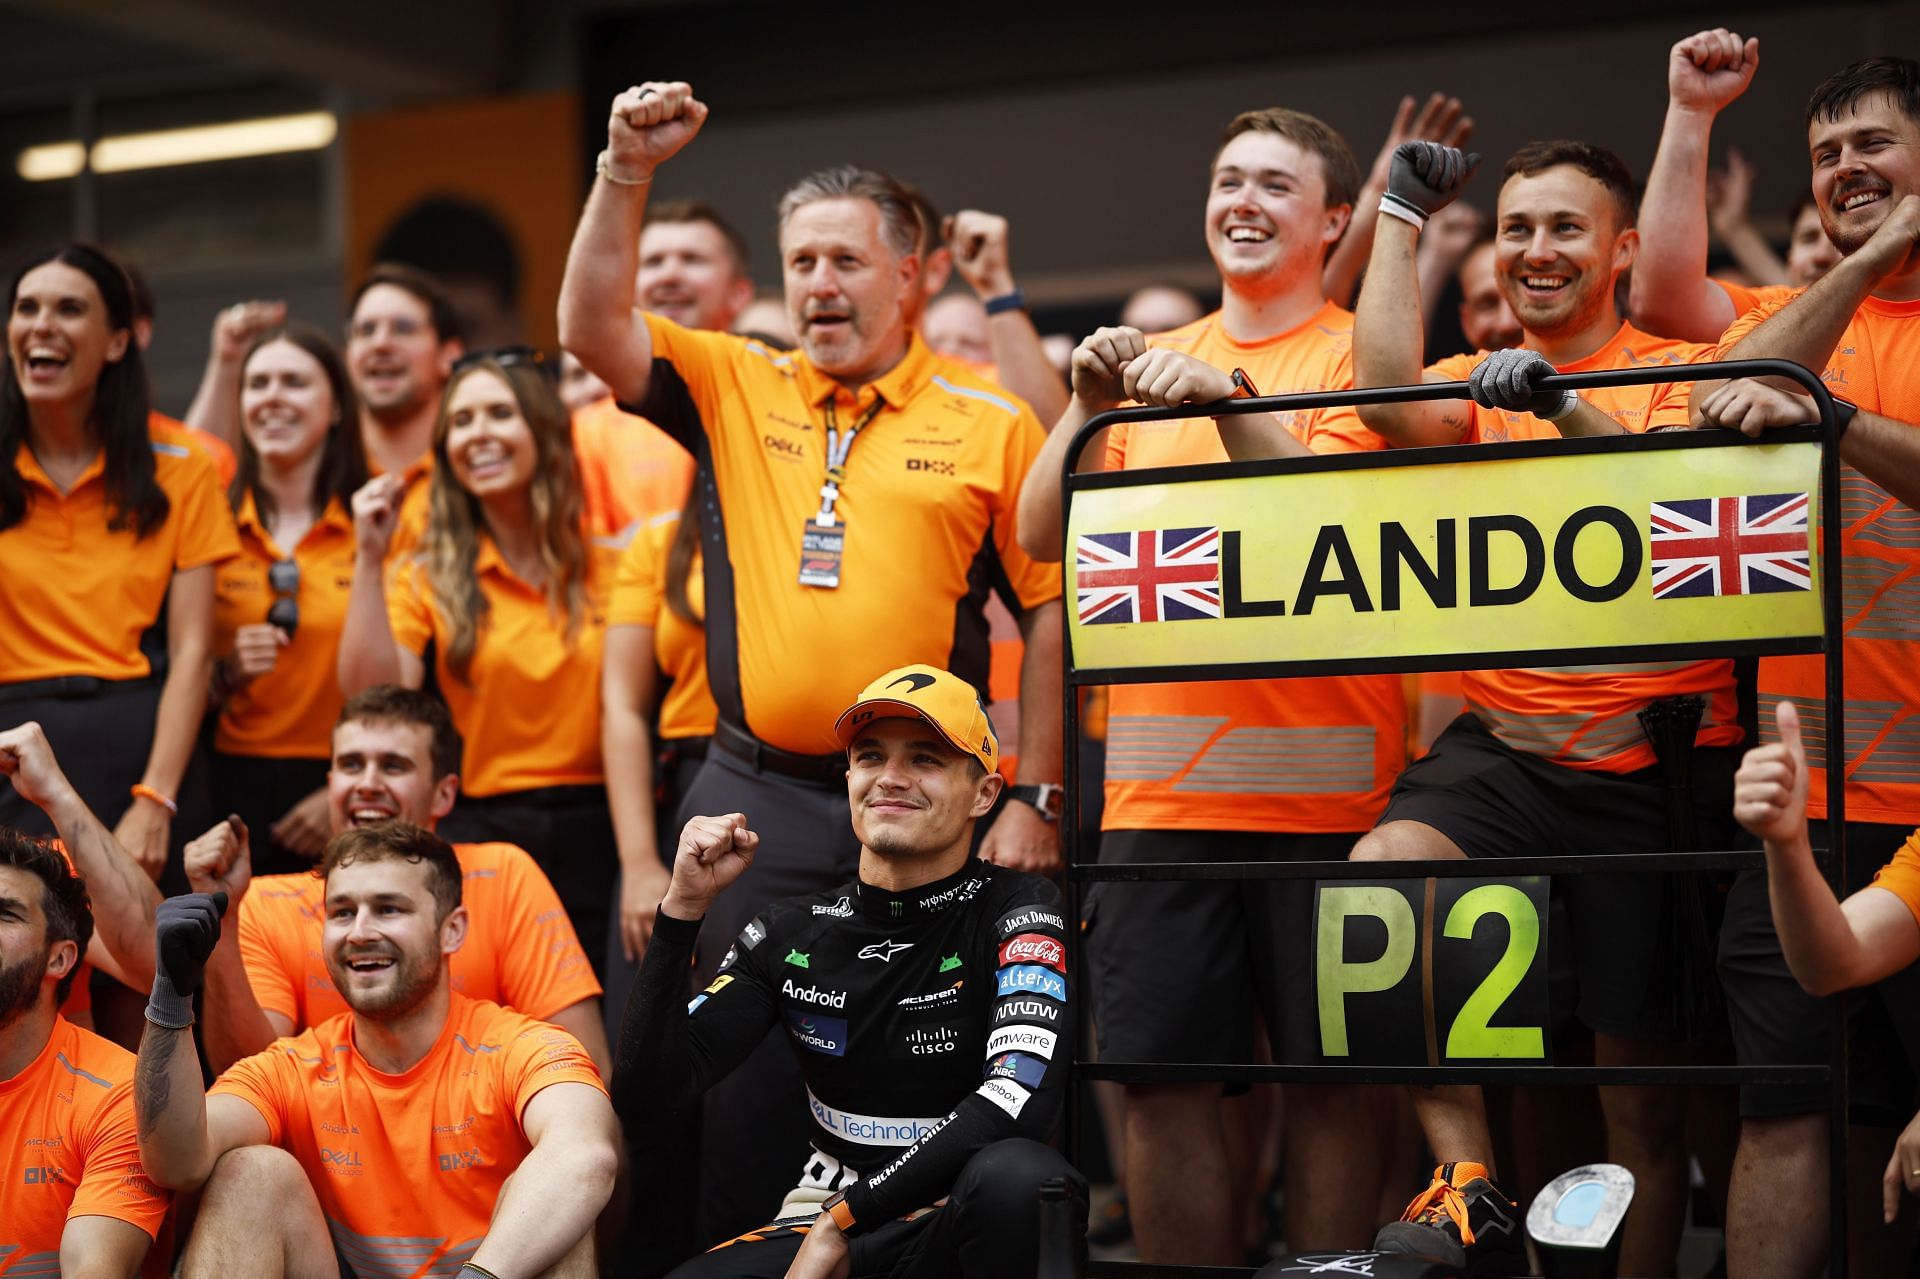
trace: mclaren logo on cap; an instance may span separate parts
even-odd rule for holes
[[[933,684],[936,680],[932,675],[914,672],[910,672],[886,686],[889,688],[896,687],[903,683],[908,685],[909,693],[916,692]]]

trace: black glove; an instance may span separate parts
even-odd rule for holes
[[[1478,167],[1482,157],[1430,141],[1410,141],[1399,144],[1393,152],[1387,189],[1381,200],[1381,211],[1423,228],[1428,218],[1454,201]]]
[[[1579,402],[1577,394],[1570,390],[1536,390],[1539,380],[1557,373],[1553,365],[1537,352],[1520,348],[1509,348],[1493,352],[1474,369],[1469,378],[1470,393],[1475,402],[1484,407],[1530,413],[1547,421],[1557,421],[1571,413]]]
[[[163,1028],[183,1029],[194,1024],[192,998],[202,988],[205,965],[220,936],[220,920],[228,906],[226,892],[202,893],[195,892],[162,900],[156,912],[156,974],[145,1017]]]

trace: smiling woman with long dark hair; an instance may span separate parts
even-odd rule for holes
[[[522,351],[474,355],[455,367],[435,427],[428,521],[415,549],[381,572],[398,513],[398,489],[387,476],[374,479],[353,499],[359,551],[339,669],[347,695],[379,682],[421,687],[430,664],[464,742],[460,801],[439,829],[451,840],[508,840],[528,850],[547,872],[598,972],[601,968],[618,867],[600,746],[600,679],[605,618],[617,551],[590,541],[567,415],[551,379]]]
[[[134,336],[130,286],[121,268],[95,247],[73,243],[45,256],[14,277],[8,293],[7,366],[0,383],[0,557],[8,581],[0,596],[0,727],[39,720],[86,803],[104,817],[116,817],[119,841],[156,877],[166,860],[174,817],[189,779],[210,669],[215,564],[238,549],[212,461],[181,432],[150,427],[147,377]],[[51,833],[39,811],[6,788],[0,795],[0,824]]]

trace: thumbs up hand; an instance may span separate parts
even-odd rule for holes
[[[1734,815],[1743,827],[1769,843],[1784,846],[1804,839],[1808,788],[1808,765],[1802,741],[1797,710],[1792,703],[1783,701],[1775,707],[1778,742],[1749,750],[1735,776]]]

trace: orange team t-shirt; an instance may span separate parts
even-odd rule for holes
[[[1638,720],[1638,711],[1652,701],[1674,695],[1699,694],[1708,702],[1695,740],[1697,746],[1729,746],[1741,740],[1731,660],[1711,659],[1703,661],[1630,663],[1558,668],[1524,668],[1464,672],[1461,679],[1468,706],[1506,745],[1575,769],[1623,773],[1651,766],[1657,758]],[[1681,365],[1712,358],[1714,347],[1654,337],[1625,325],[1592,356],[1558,367],[1565,373]],[[1635,434],[1657,423],[1663,404],[1685,400],[1688,383],[1672,382],[1582,391],[1583,398]],[[1468,401],[1471,419],[1466,442],[1561,438],[1555,425],[1527,413],[1483,408]],[[1431,378],[1464,382],[1488,353],[1446,358],[1427,369]]]
[[[453,994],[443,1032],[424,1058],[402,1074],[383,1074],[359,1056],[353,1043],[354,1014],[342,1014],[234,1064],[213,1085],[208,1095],[238,1097],[253,1106],[268,1126],[269,1142],[290,1152],[306,1172],[339,1251],[361,1279],[396,1279],[453,1274],[484,1241],[502,1185],[532,1149],[522,1127],[524,1111],[536,1094],[552,1084],[581,1083],[606,1091],[590,1059],[571,1034],[498,1005]]]
[[[656,358],[648,401],[638,408],[690,449],[715,478],[728,554],[706,566],[710,579],[731,588],[706,598],[707,631],[718,652],[734,651],[736,661],[708,663],[720,715],[744,717],[746,729],[771,746],[806,754],[838,754],[831,724],[875,671],[918,662],[942,666],[984,690],[991,661],[981,609],[992,577],[1002,573],[1023,610],[1059,598],[1058,572],[1023,555],[1014,540],[1014,512],[1021,482],[1044,442],[1043,427],[1019,399],[933,355],[915,334],[901,362],[855,397],[812,366],[803,353],[777,352],[754,339],[688,330],[656,315],[646,315]],[[846,543],[837,588],[801,585],[799,575],[804,527],[817,515],[826,467],[825,405],[832,401],[843,433],[874,407],[882,407],[854,439],[835,513]]]
[[[403,485],[402,496],[386,555],[386,562],[390,564],[413,551],[423,537],[430,511],[431,478],[434,467],[434,456],[430,450],[410,463],[401,474]],[[371,473],[377,476],[385,472],[370,462]]]
[[[451,634],[419,559],[411,556],[391,564],[387,592],[390,624],[395,641],[418,656],[433,642],[438,685],[465,743],[462,790],[481,797],[552,786],[598,784],[605,780],[600,747],[600,671],[607,604],[618,550],[591,539],[588,544],[587,599],[572,637],[567,636],[565,618],[550,609],[546,593],[518,578],[483,532],[474,571],[489,609],[463,679],[447,664]]]
[[[679,511],[658,515],[638,529],[621,554],[608,615],[608,626],[640,626],[652,628],[656,666],[669,682],[659,708],[658,737],[669,740],[711,736],[718,716],[707,681],[705,631],[701,624],[681,617],[672,610],[666,598],[667,559],[680,525]],[[704,584],[700,553],[697,544],[689,564],[686,586],[687,603],[697,617],[704,615]]]
[[[1714,277],[1711,282],[1725,293],[1732,304],[1736,320],[1758,306],[1765,304],[1780,304],[1804,291],[1797,287],[1772,285],[1762,286],[1743,285]]]
[[[351,515],[335,498],[292,550],[291,559],[299,567],[298,622],[290,643],[278,650],[272,670],[235,690],[221,709],[214,742],[221,752],[251,757],[323,759],[330,756],[332,730],[343,701],[337,677],[337,656],[351,588],[356,543]],[[216,653],[230,653],[238,627],[265,623],[278,598],[270,582],[271,566],[290,557],[274,543],[250,493],[243,495],[237,515],[241,552],[217,569]]]
[[[212,460],[223,492],[231,485],[237,473],[238,460],[233,448],[220,437],[155,410],[149,410],[149,436],[154,435],[157,428],[183,434],[191,445],[199,448]]]
[[[694,475],[695,463],[687,450],[646,419],[623,412],[610,396],[585,407],[572,416],[574,447],[586,503],[589,526],[597,536],[612,537],[639,523],[684,506]]]
[[[552,885],[529,854],[512,844],[495,843],[453,845],[463,870],[463,898],[471,919],[465,942],[449,959],[451,989],[470,998],[497,1002],[541,1020],[603,992]],[[251,991],[262,1009],[280,1014],[300,1028],[313,1026],[348,1010],[330,977],[323,954],[324,880],[313,872],[255,876],[239,907],[239,944]]]
[[[1109,697],[1105,829],[1226,829],[1277,832],[1357,832],[1371,829],[1406,758],[1408,703],[1398,674],[1113,686]],[[1219,312],[1148,341],[1155,346],[1181,350],[1220,369],[1242,368],[1263,395],[1351,388],[1352,314],[1330,302],[1295,330],[1249,345],[1227,335]],[[1108,432],[1105,469],[1136,470],[1229,461],[1211,421],[1172,421],[1117,425]],[[1365,429],[1352,407],[1292,411],[1282,419],[1294,436],[1319,453],[1385,448],[1385,441]]]
[[[1920,514],[1844,463],[1841,474],[1848,820],[1910,826],[1920,822]],[[1920,429],[1920,302],[1890,302],[1870,297],[1856,312],[1821,375],[1830,392],[1863,408]],[[1764,738],[1772,741],[1774,702],[1791,699],[1800,710],[1805,744],[1814,767],[1810,780],[1809,811],[1814,817],[1826,816],[1824,662],[1818,655],[1761,658],[1758,681]],[[1763,304],[1741,317],[1722,339],[1724,353],[1788,303],[1782,300]]]
[[[1920,922],[1920,830],[1910,836],[1888,862],[1877,871],[1872,882],[1874,886],[1895,893]]]
[[[12,460],[30,498],[25,519],[0,533],[0,563],[5,569],[5,588],[0,590],[0,685],[76,674],[114,680],[138,679],[150,675],[150,663],[139,647],[142,634],[156,621],[175,572],[223,561],[239,551],[233,521],[209,457],[168,427],[151,430],[157,480],[171,503],[166,521],[142,539],[130,527],[110,529],[103,454],[91,460],[67,494],[60,494],[23,440]]]
[[[158,1239],[172,1196],[147,1178],[139,1154],[133,1099],[134,1054],[57,1016],[47,1044],[35,1059],[11,1079],[0,1083],[0,1123],[6,1134],[5,1174],[0,1179],[0,1276],[57,1276],[61,1236],[68,1220],[88,1215],[121,1220]],[[142,1274],[166,1275],[168,1261],[151,1249]]]

